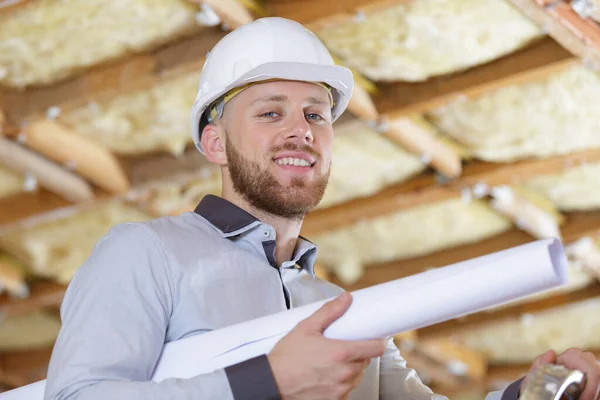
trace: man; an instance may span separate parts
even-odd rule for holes
[[[299,235],[304,215],[319,203],[327,183],[331,159],[333,135],[332,123],[344,112],[354,84],[349,70],[334,65],[322,42],[296,22],[268,17],[237,29],[217,44],[205,62],[191,119],[194,142],[210,162],[220,165],[223,179],[222,197],[206,196],[194,211],[179,216],[115,226],[97,245],[68,288],[62,310],[63,326],[55,347],[49,369],[45,398],[49,400],[144,399],[377,399],[431,400],[443,398],[432,393],[404,363],[391,339],[347,342],[325,339],[321,332],[348,309],[352,297],[333,285],[315,278],[313,268],[317,247]],[[186,379],[168,379],[158,383],[150,380],[164,343],[338,295],[282,339],[270,353],[224,369]],[[536,360],[533,369],[542,363],[555,361],[588,372],[589,386],[582,400],[595,400],[600,372],[593,358],[575,349],[557,357],[551,352]],[[491,394],[489,399],[517,399],[520,381],[502,393]]]

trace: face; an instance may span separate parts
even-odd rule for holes
[[[223,178],[228,178],[235,191],[254,207],[270,214],[290,219],[300,219],[321,200],[327,184],[330,168],[333,134],[330,99],[326,89],[317,85],[299,82],[277,81],[252,86],[234,97],[225,107],[223,129],[225,133],[226,173]]]

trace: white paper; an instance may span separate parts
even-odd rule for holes
[[[359,340],[386,337],[406,331],[420,328],[507,303],[538,292],[552,289],[567,283],[568,279],[567,268],[568,264],[561,242],[557,239],[546,239],[419,274],[353,292],[353,303],[345,314],[326,329],[325,336],[332,339]],[[231,365],[266,353],[301,320],[309,316],[328,300],[323,301],[212,331],[165,345],[152,379],[156,382],[169,377],[187,378]],[[23,388],[0,396],[4,400],[43,400]],[[40,389],[34,384],[33,389]]]

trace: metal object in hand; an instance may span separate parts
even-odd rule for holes
[[[578,400],[585,386],[585,376],[583,372],[576,370],[569,370],[563,366],[551,364],[546,364],[539,368],[534,377],[528,383],[524,389],[520,398],[522,400]]]

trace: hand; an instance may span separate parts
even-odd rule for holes
[[[282,398],[286,400],[297,399],[345,399],[360,382],[364,371],[372,358],[381,356],[385,350],[387,340],[347,341],[326,339],[322,332],[333,322],[343,315],[350,306],[353,297],[347,292],[335,299],[326,303],[312,315],[298,324],[293,330],[278,342],[268,357],[274,377]]]
[[[527,382],[532,379],[538,368],[547,363],[552,363],[563,366],[569,369],[582,371],[586,376],[586,381],[585,388],[579,400],[596,400],[599,398],[600,386],[600,365],[595,358],[594,354],[589,352],[584,352],[579,349],[572,348],[557,356],[553,349],[537,357],[534,361],[531,368],[521,386],[521,390],[525,387]]]

